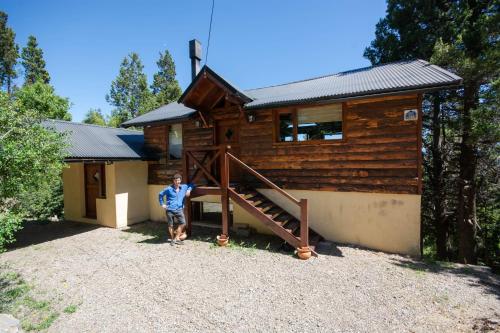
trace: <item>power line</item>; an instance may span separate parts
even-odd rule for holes
[[[210,19],[210,23],[208,36],[207,49],[206,55],[205,64],[207,64],[208,60],[209,51],[210,41],[212,25],[214,9],[215,0],[212,0],[212,7]]]

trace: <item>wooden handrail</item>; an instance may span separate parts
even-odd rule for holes
[[[286,197],[291,201],[297,205],[300,206],[300,201],[295,198],[291,195],[279,187],[268,179],[240,160],[230,153],[226,153],[230,158],[253,175],[258,178],[267,185],[273,189],[274,189]]]

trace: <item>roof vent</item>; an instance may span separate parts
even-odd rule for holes
[[[190,41],[189,42],[189,53],[191,60],[191,65],[192,79],[193,81],[198,73],[199,73],[200,69],[200,64],[202,52],[202,49],[201,44],[198,40],[194,39]]]

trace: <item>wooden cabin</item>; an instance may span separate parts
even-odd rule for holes
[[[222,206],[222,235],[228,235],[231,223],[248,224],[261,232],[274,233],[295,247],[307,247],[322,238],[336,242],[354,244],[378,250],[414,255],[420,255],[421,245],[422,144],[422,93],[461,85],[461,78],[441,68],[422,60],[406,61],[359,69],[291,83],[241,91],[206,65],[197,73],[196,55],[193,60],[196,75],[179,100],[126,122],[123,126],[143,126],[145,148],[157,156],[157,160],[148,162],[148,183],[150,219],[163,220],[165,215],[157,203],[157,193],[170,183],[173,174],[182,173],[185,181],[194,183],[198,186],[189,204],[188,214],[191,221],[191,202],[220,202]],[[232,221],[229,212],[229,201],[233,204]]]

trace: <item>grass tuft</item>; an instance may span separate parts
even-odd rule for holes
[[[63,311],[64,313],[71,314],[76,312],[77,308],[77,306],[75,305],[70,305],[66,307]]]

